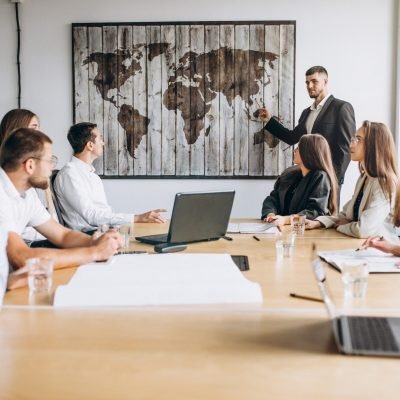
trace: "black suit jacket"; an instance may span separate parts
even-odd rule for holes
[[[289,189],[294,183],[299,182],[289,206],[289,215],[298,213],[305,214],[308,219],[314,219],[319,216],[330,215],[328,204],[331,187],[329,177],[324,171],[318,170],[310,171],[304,178],[298,166],[294,166],[285,170],[275,183],[274,189],[264,201],[262,208],[262,219],[266,217],[269,213],[273,213],[277,215],[283,215],[286,195]]]
[[[322,108],[315,121],[312,129],[312,133],[318,133],[325,137],[329,144],[331,150],[333,163],[339,184],[343,183],[345,173],[350,161],[350,151],[349,153],[350,140],[356,131],[354,111],[350,103],[335,98],[331,95]],[[292,131],[286,128],[274,117],[270,119],[264,128],[281,140],[292,145],[298,142],[303,135],[307,133],[305,124],[310,111],[310,107],[302,111],[298,124]]]

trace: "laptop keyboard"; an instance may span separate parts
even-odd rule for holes
[[[378,351],[376,350],[398,352],[399,348],[392,332],[388,321],[386,318],[372,317],[347,317],[353,349],[356,350],[371,350]]]

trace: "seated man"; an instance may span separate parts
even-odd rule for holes
[[[13,132],[4,142],[0,150],[0,225],[9,232],[7,252],[9,261],[13,268],[21,268],[27,258],[43,256],[53,258],[56,268],[78,265],[90,262],[104,260],[116,253],[122,244],[122,239],[118,232],[111,230],[96,240],[83,233],[70,230],[64,227],[52,218],[39,200],[34,188],[46,189],[48,185],[48,179],[52,171],[52,140],[42,132],[26,128],[21,128]],[[46,238],[60,249],[38,248],[31,248],[27,246],[20,236],[22,232],[28,226],[33,227]]]
[[[96,124],[82,122],[70,127],[67,138],[73,149],[74,155],[69,163],[62,168],[55,179],[54,188],[60,204],[63,217],[68,226],[74,229],[89,232],[104,224],[111,225],[129,224],[133,221],[138,222],[152,222],[163,223],[164,219],[159,215],[166,209],[158,209],[138,215],[130,214],[118,214],[113,212],[107,201],[102,181],[92,165],[94,160],[103,155],[104,142]]]

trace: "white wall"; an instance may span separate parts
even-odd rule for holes
[[[54,141],[54,150],[63,165],[69,158],[70,152],[65,133],[72,122],[72,97],[71,22],[191,21],[202,20],[297,20],[296,59],[296,97],[295,116],[297,120],[301,112],[310,102],[304,87],[304,71],[310,66],[318,64],[325,66],[329,70],[331,92],[337,97],[350,101],[354,106],[358,125],[365,119],[385,122],[394,130],[396,105],[395,100],[397,28],[397,0],[389,0],[252,0],[246,2],[242,0],[195,0],[148,0],[144,1],[130,0],[25,0],[21,8],[23,97],[22,106],[32,110],[41,117],[42,130],[50,135]],[[272,188],[273,181],[267,180],[104,180],[109,201],[116,211],[141,211],[160,206],[171,208],[174,194],[178,191],[235,188],[237,192],[233,213],[236,217],[258,217],[262,201]],[[16,73],[16,33],[14,7],[8,0],[0,0],[0,116],[10,109],[17,106]],[[353,165],[347,176],[341,199],[350,197],[357,174]]]

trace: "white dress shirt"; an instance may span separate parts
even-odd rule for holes
[[[310,110],[311,110],[308,116],[305,124],[308,135],[309,134],[313,131],[312,130],[313,126],[322,108],[328,99],[328,98],[332,95],[328,94],[327,95],[317,106],[315,106],[315,102],[310,106]]]
[[[60,205],[63,217],[66,222],[72,229],[88,231],[96,228],[104,224],[115,225],[128,224],[132,222],[134,218],[134,214],[113,213],[107,201],[103,184],[99,176],[96,174],[93,166],[73,156],[71,161],[62,168],[55,179],[55,189]]]
[[[0,225],[8,231],[16,232],[20,236],[27,226],[34,227],[38,226],[46,222],[51,218],[50,215],[40,201],[34,188],[20,194],[4,170],[0,167]]]

